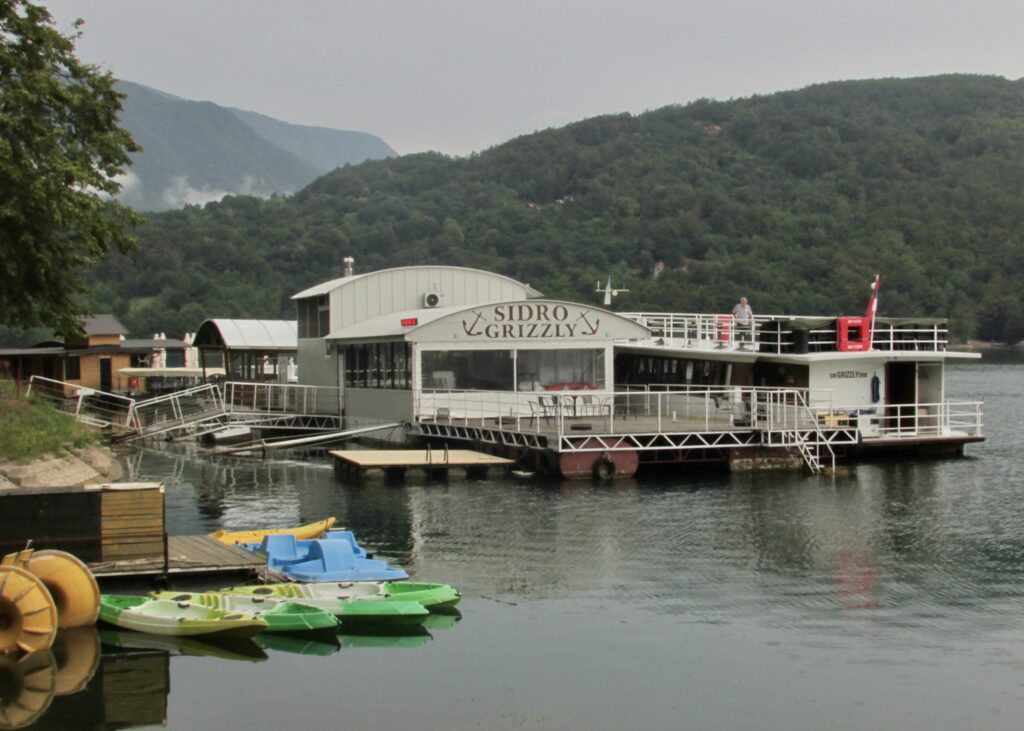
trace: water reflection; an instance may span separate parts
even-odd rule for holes
[[[90,627],[61,631],[51,649],[16,658],[11,655],[0,655],[0,729],[13,729],[31,726],[36,729],[81,729],[126,728],[164,723],[166,719],[167,697],[169,686],[168,655],[162,652],[122,653],[110,654],[110,648],[101,649],[100,636],[96,629]]]
[[[432,632],[452,629],[462,616],[455,610],[431,616],[424,625],[399,629],[392,633],[380,628],[362,633],[311,632],[307,633],[262,633],[252,640],[230,641],[161,636],[106,627],[62,630],[51,649],[26,655],[0,654],[0,731],[30,727],[37,729],[106,729],[167,724],[171,657],[204,657],[213,663],[224,662],[260,663],[269,660],[267,652],[326,657],[345,649],[410,649],[422,647],[433,638]]]
[[[12,654],[0,654],[0,729],[18,729],[33,723],[49,708],[56,694],[56,683],[57,669],[55,657],[48,649],[19,657]]]
[[[162,652],[170,656],[210,657],[225,660],[248,662],[261,662],[267,660],[267,656],[259,646],[249,639],[239,640],[212,640],[195,637],[180,637],[156,635],[126,630],[106,628],[100,630],[100,637],[104,645],[114,649],[125,650],[149,650]]]
[[[751,728],[751,718],[766,718],[765,727],[815,727],[850,718],[847,727],[936,728],[928,709],[939,708],[959,720],[1024,703],[1015,682],[1024,612],[1024,504],[1019,500],[1024,384],[1017,364],[956,366],[950,380],[951,398],[986,398],[987,443],[969,446],[967,460],[862,463],[835,480],[784,474],[734,475],[685,471],[604,485],[511,478],[338,482],[326,460],[257,462],[238,459],[207,460],[185,447],[135,452],[128,459],[128,479],[163,479],[167,484],[168,526],[178,534],[309,522],[332,515],[381,557],[402,565],[419,580],[452,583],[462,590],[467,621],[451,632],[460,615],[433,615],[417,633],[402,635],[259,636],[248,652],[150,641],[103,631],[100,666],[82,691],[63,697],[54,693],[40,728],[71,699],[92,699],[77,715],[95,726],[124,710],[129,684],[107,676],[135,658],[163,658],[163,693],[143,716],[155,724],[166,711],[167,663],[178,662],[189,671],[176,688],[195,717],[167,720],[170,726],[217,718],[225,711],[194,688],[209,683],[240,694],[262,681],[265,693],[229,710],[258,717],[321,685],[326,661],[346,677],[347,692],[307,694],[309,718],[329,723],[354,698],[377,697],[373,719],[382,727],[398,727],[413,707],[429,714],[423,727],[512,727],[527,720],[548,728],[686,727]],[[972,691],[936,703],[940,689],[952,688],[969,671]],[[875,691],[870,705],[850,691],[851,686]],[[374,688],[385,674],[399,699]],[[148,689],[159,687],[155,670],[143,674]]]

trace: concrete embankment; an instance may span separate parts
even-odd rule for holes
[[[107,446],[93,446],[80,448],[70,447],[55,455],[48,455],[23,463],[18,463],[0,460],[0,489],[79,486],[93,483],[110,482],[120,479],[122,471],[116,456]]]

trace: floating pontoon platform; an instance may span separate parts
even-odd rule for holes
[[[491,468],[510,468],[514,460],[468,449],[420,449],[416,450],[336,450],[329,453],[334,459],[336,471],[340,474],[347,472],[361,473],[370,470],[382,470],[390,474],[399,474],[408,469],[421,469],[431,473],[446,471],[452,468],[461,468],[472,474],[484,473]]]

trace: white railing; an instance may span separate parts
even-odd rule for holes
[[[612,391],[583,390],[577,391],[523,392],[427,390],[418,394],[413,408],[416,419],[422,421],[556,435],[592,433],[671,433],[758,430],[771,434],[804,433],[823,445],[828,443],[825,432],[835,430],[860,434],[863,438],[962,434],[981,437],[982,423],[981,402],[948,402],[932,404],[834,406],[831,391],[802,389],[725,386],[650,385],[626,387],[618,386]]]
[[[624,317],[631,319],[649,328],[655,338],[662,340],[664,345],[671,347],[702,349],[726,349],[731,350],[744,349],[757,350],[757,317],[753,324],[739,325],[731,314],[720,315],[680,313],[619,313]]]
[[[619,313],[649,328],[658,344],[670,347],[701,350],[741,350],[748,349],[771,353],[816,352],[835,352],[838,347],[838,335],[834,320],[828,326],[811,329],[792,325],[797,320],[822,322],[822,318],[776,315],[755,316],[752,327],[738,324],[733,316],[728,314],[668,313]],[[909,323],[899,325],[882,321],[875,321],[872,335],[872,349],[878,351],[896,351],[909,350],[927,352],[941,352],[946,350],[949,342],[948,327],[938,323],[927,325]]]
[[[815,421],[824,426],[837,426],[837,420],[828,418],[834,413],[833,402],[833,391],[829,389],[810,389],[787,387],[777,387],[693,386],[688,385],[652,383],[640,385],[617,385],[614,390],[631,394],[667,392],[692,394],[699,397],[706,393],[712,398],[720,401],[723,395],[730,396],[735,402],[737,390],[751,416],[752,423],[759,428],[778,429],[812,428],[808,421]]]
[[[536,392],[468,391],[427,390],[418,394],[414,407],[417,420],[458,425],[472,425],[526,432],[555,432],[559,436],[575,433],[655,433],[708,432],[756,429],[816,429],[816,423],[803,390],[783,388],[676,386],[671,389],[640,387],[610,391],[589,390]]]
[[[131,425],[141,432],[168,429],[198,422],[224,414],[224,405],[218,385],[209,383],[145,400],[136,401],[133,407]]]
[[[32,375],[26,393],[49,402],[58,408],[75,416],[78,420],[100,426],[113,425],[125,428],[131,428],[133,424],[132,416],[135,399],[40,376]]]
[[[844,414],[857,425],[861,435],[865,440],[959,435],[978,437],[983,436],[983,422],[982,401],[947,401],[921,404],[893,404],[880,407],[873,412],[862,409],[837,407],[834,411],[837,418],[842,418]]]
[[[336,415],[340,413],[341,391],[336,387],[272,383],[230,381],[224,384],[224,407],[228,413],[252,413],[318,415]]]

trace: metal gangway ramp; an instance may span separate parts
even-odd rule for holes
[[[130,440],[156,436],[172,436],[184,431],[194,431],[195,428],[215,423],[221,425],[225,423],[228,417],[220,389],[216,384],[204,384],[198,386],[149,399],[136,401],[132,409],[134,432],[125,435],[123,439]]]
[[[235,425],[312,432],[339,431],[343,425],[338,406],[338,388],[269,383],[229,382],[220,385],[209,383],[147,399],[140,399],[84,387],[77,384],[32,375],[27,392],[47,401],[84,423],[110,430],[113,440],[128,441],[152,437],[172,437]]]

